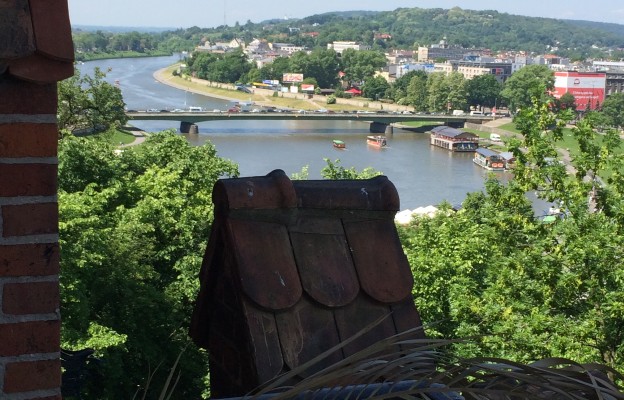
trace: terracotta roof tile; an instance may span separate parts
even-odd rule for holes
[[[356,296],[360,289],[358,280],[344,235],[311,234],[291,233],[293,248],[299,269],[301,281],[306,293],[317,302],[328,307],[339,307],[350,303]]]
[[[310,370],[299,374],[301,378],[389,336],[422,325],[411,295],[413,280],[408,262],[402,250],[393,220],[399,205],[396,189],[385,176],[368,180],[326,181],[290,181],[282,171],[274,171],[267,176],[220,180],[215,186],[213,200],[216,206],[215,219],[200,276],[201,286],[192,320],[191,335],[197,344],[210,349],[211,393],[216,397],[239,396],[284,372],[295,368],[351,337],[381,318],[380,323]]]
[[[398,302],[410,296],[413,285],[413,279],[409,265],[398,238],[393,220],[367,220],[363,221],[346,221],[344,224],[348,240],[351,247],[362,289],[369,295],[380,302],[389,303]]]
[[[301,298],[302,290],[286,227],[280,224],[256,221],[236,220],[232,219],[229,223],[233,238],[232,246],[235,253],[239,271],[239,277],[243,292],[252,300],[260,306],[272,310],[281,310],[292,306]]]

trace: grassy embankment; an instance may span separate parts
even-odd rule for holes
[[[256,89],[254,94],[248,94],[234,89],[232,84],[214,83],[191,78],[187,76],[174,76],[172,72],[178,68],[178,63],[165,69],[159,74],[158,79],[178,88],[191,91],[196,93],[234,101],[252,101],[261,105],[282,108],[312,110],[324,108],[329,110],[338,111],[345,110],[349,111],[360,110],[367,107],[359,105],[354,105],[342,99],[337,99],[338,104],[327,104],[325,98],[320,98],[308,99],[307,95],[275,92],[278,95],[274,95],[272,91]]]
[[[126,145],[132,143],[137,138],[130,131],[122,128],[111,128],[109,130],[86,135],[84,137],[92,139],[98,138],[106,141],[112,144],[117,145]]]

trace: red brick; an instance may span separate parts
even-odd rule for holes
[[[12,124],[0,124],[0,157],[10,158],[27,157],[54,157],[57,155],[58,131],[56,124],[14,123]]]
[[[0,246],[0,277],[37,276],[55,275],[59,273],[59,247],[58,243],[47,243],[43,244],[32,244],[20,245]]]
[[[60,348],[60,320],[52,321],[37,321],[17,323],[0,324],[0,357],[6,357],[32,354],[58,352]]]
[[[33,196],[50,196],[56,194],[57,184],[57,166],[54,164],[0,164],[0,197]]]
[[[3,99],[11,99],[11,101],[0,101],[0,114],[49,114],[55,116],[57,111],[57,83],[43,84],[39,84],[22,81],[5,75],[0,81],[0,91]]]
[[[41,360],[43,361],[21,362],[11,363],[7,364],[5,372],[4,389],[4,393],[14,393],[39,390],[53,389],[60,388],[61,380],[61,367],[60,360]]]
[[[34,204],[18,205],[2,206],[3,228],[3,237],[58,233],[58,208],[57,203],[43,203],[41,204]]]
[[[30,282],[26,283],[8,283],[4,285],[2,304],[2,308],[5,314],[19,315],[32,314],[54,313],[59,307],[60,298],[59,293],[59,286],[58,282]]]

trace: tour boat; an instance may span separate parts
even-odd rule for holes
[[[367,144],[372,145],[378,147],[385,147],[387,143],[386,138],[385,136],[379,135],[369,135],[371,136],[367,136]]]
[[[342,149],[346,148],[346,145],[344,141],[340,140],[333,140],[333,145],[335,148]]]
[[[477,148],[473,160],[474,163],[488,170],[495,171],[505,171],[505,162],[503,158],[496,152],[492,150],[485,148]]]

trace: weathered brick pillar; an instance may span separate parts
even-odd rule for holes
[[[60,356],[59,269],[57,180],[57,81],[73,75],[73,49],[66,0],[0,0],[0,399],[60,399],[61,371]]]

